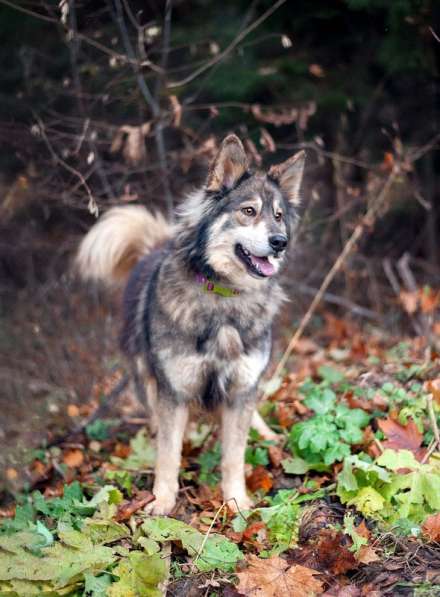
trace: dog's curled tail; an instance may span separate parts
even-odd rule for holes
[[[171,237],[171,228],[164,218],[159,214],[153,214],[143,207],[134,205],[110,208],[85,236],[80,245],[75,260],[75,266],[82,279],[100,281],[108,285],[124,283],[130,272],[139,260]]]

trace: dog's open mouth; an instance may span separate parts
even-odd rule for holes
[[[265,257],[256,256],[251,253],[240,244],[235,245],[235,253],[246,266],[249,272],[260,277],[270,277],[276,273],[275,267],[273,265],[269,260],[267,256]]]

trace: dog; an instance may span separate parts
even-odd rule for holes
[[[236,135],[227,135],[209,169],[206,183],[182,202],[177,214],[177,224],[171,227],[162,216],[150,214],[143,206],[112,207],[91,229],[81,243],[75,260],[82,278],[125,285],[121,347],[130,364],[141,390],[145,387],[147,402],[153,426],[157,431],[157,458],[155,468],[153,514],[169,514],[176,502],[182,442],[190,404],[196,400],[205,410],[220,412],[222,422],[222,459],[221,464],[223,497],[233,510],[251,508],[251,501],[246,491],[244,461],[248,431],[251,425],[266,439],[276,437],[256,412],[257,385],[268,364],[271,351],[271,323],[285,297],[279,283],[279,275],[287,260],[287,250],[296,230],[305,157],[303,150],[265,172],[251,172],[244,147]]]

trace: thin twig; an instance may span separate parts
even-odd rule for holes
[[[95,199],[82,173],[77,170],[68,164],[60,157],[58,155],[53,148],[45,132],[44,124],[38,116],[35,116],[39,126],[39,132],[42,138],[45,142],[48,149],[54,161],[63,167],[68,171],[75,176],[80,180],[81,184],[85,189],[89,198],[89,211],[97,217],[99,214],[99,210]]]
[[[161,110],[158,96],[153,96],[139,68],[136,67],[135,53],[131,43],[125,22],[123,8],[120,0],[114,0],[116,12],[115,18],[121,35],[126,52],[130,59],[140,91],[156,120],[155,133],[156,146],[161,170],[161,181],[165,199],[167,206],[167,214],[170,221],[173,221],[173,200],[169,183],[165,144],[163,130],[163,124],[161,116]],[[164,72],[168,53],[169,37],[172,5],[171,0],[167,0],[165,12],[165,17],[164,42],[161,72]]]
[[[440,38],[435,32],[432,27],[429,26],[429,29],[431,33],[432,34],[436,41],[440,43]]]
[[[191,74],[184,78],[178,81],[168,83],[167,87],[171,89],[185,85],[193,80],[225,58],[243,39],[260,25],[280,7],[287,1],[285,0],[278,0],[257,19],[250,25],[236,36],[236,38],[221,52],[216,56],[209,60],[203,65],[197,69]]]
[[[345,308],[358,316],[373,320],[378,320],[379,316],[374,312],[353,302],[348,299],[339,296],[332,293],[327,292],[323,294],[323,299],[328,302]],[[318,290],[305,284],[299,284],[295,286],[298,291],[307,295],[315,296],[317,294]]]
[[[115,51],[92,38],[78,31],[78,38],[85,43],[99,50],[109,56],[117,59],[121,61],[121,63],[131,63],[139,67],[147,67],[155,72],[160,73],[160,68],[149,60],[138,61],[137,59],[132,60],[127,56]],[[10,8],[27,15],[52,24],[59,26],[60,22],[58,18],[51,17],[16,4],[8,0],[0,0],[0,4],[6,5]]]
[[[191,573],[194,573],[196,563],[202,553],[211,532],[214,526],[217,521],[219,516],[223,509],[227,506],[227,502],[223,502],[219,508],[218,508],[212,521],[204,537],[201,545],[192,563],[191,569]]]

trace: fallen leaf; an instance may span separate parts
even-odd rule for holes
[[[255,492],[261,489],[265,494],[272,488],[273,484],[272,477],[265,467],[259,465],[253,469],[252,473],[246,478],[246,482],[247,486],[251,492]]]
[[[134,499],[130,500],[125,500],[120,504],[119,504],[117,512],[115,516],[115,520],[119,522],[126,521],[136,512],[147,505],[149,503],[154,500],[154,496],[150,491],[145,490],[139,492]]]
[[[250,540],[252,539],[253,535],[257,534],[261,529],[265,528],[265,523],[261,521],[256,521],[248,526],[243,533],[243,539]]]
[[[410,315],[414,314],[417,310],[419,301],[419,290],[413,291],[405,291],[401,290],[399,295],[399,299],[405,311]]]
[[[325,77],[325,73],[323,68],[320,65],[316,64],[312,64],[310,65],[309,66],[309,71],[312,75],[316,77],[321,78]]]
[[[269,458],[271,463],[274,468],[279,468],[284,457],[282,449],[278,446],[269,446],[268,449]]]
[[[355,585],[349,584],[351,585],[342,586],[338,583],[329,589],[324,593],[322,597],[360,597],[362,593],[360,588]],[[367,594],[370,596],[370,593]]]
[[[413,452],[418,460],[421,461],[426,452],[426,449],[421,447],[423,440],[423,435],[419,430],[413,420],[409,419],[406,427],[389,417],[386,419],[378,420],[378,426],[388,439],[382,441],[383,448],[387,448],[397,450],[405,449]]]
[[[306,337],[304,338],[300,338],[296,343],[294,347],[294,352],[303,355],[312,354],[318,351],[319,349],[318,345],[311,339]]]
[[[373,548],[367,545],[365,545],[360,548],[358,553],[356,554],[356,558],[360,563],[367,564],[380,560],[380,558]]]
[[[79,408],[76,404],[69,404],[67,407],[67,413],[69,417],[75,417],[79,416],[80,413]]]
[[[16,480],[18,477],[18,473],[16,469],[11,467],[8,467],[6,470],[6,478],[11,481],[14,480]]]
[[[440,291],[435,292],[432,288],[427,287],[420,290],[420,307],[422,312],[426,314],[433,313],[439,305],[440,301]]]
[[[426,381],[425,388],[429,393],[431,393],[436,403],[440,405],[440,378],[436,378],[427,382]]]
[[[84,454],[82,450],[78,449],[69,449],[64,452],[63,457],[63,463],[70,468],[76,468],[80,466],[84,461]]]
[[[301,597],[318,595],[322,594],[323,588],[322,582],[315,577],[316,571],[300,565],[289,566],[287,562],[278,556],[273,556],[268,559],[261,559],[252,554],[247,557],[248,567],[244,571],[237,573],[239,579],[238,592],[247,597]]]
[[[331,528],[323,528],[310,540],[299,549],[292,550],[291,555],[291,560],[333,575],[344,574],[348,571],[358,568],[360,563],[356,559],[354,555],[349,549],[348,539],[343,533]]]
[[[182,113],[182,107],[176,95],[170,95],[169,98],[171,106],[173,113],[173,126],[177,128],[179,127],[181,123]]]
[[[272,137],[268,131],[264,128],[260,128],[261,132],[260,143],[267,151],[272,153],[276,151],[276,145]]]
[[[430,541],[436,542],[440,542],[440,512],[429,516],[426,518],[422,526],[423,534],[430,539]]]

